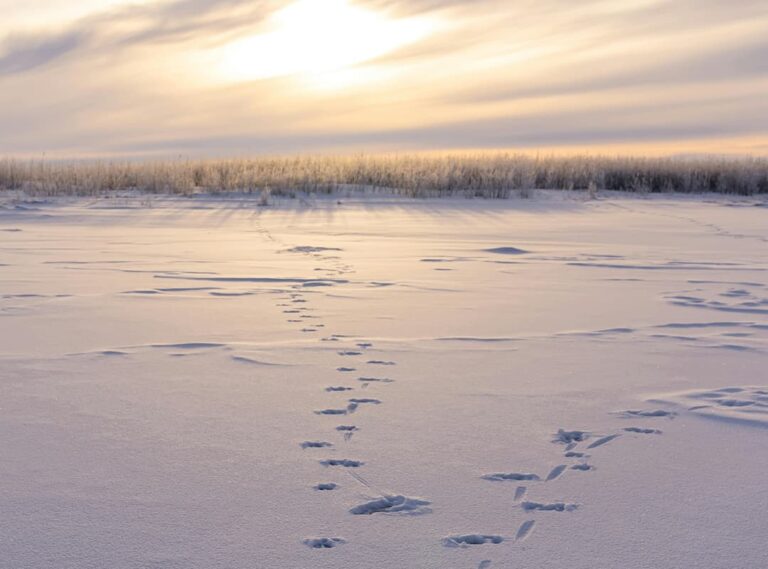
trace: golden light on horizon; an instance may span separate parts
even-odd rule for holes
[[[293,75],[316,76],[332,72],[345,72],[348,77],[350,68],[390,53],[399,48],[415,42],[429,35],[434,30],[435,22],[424,18],[394,18],[387,14],[358,6],[348,0],[297,0],[269,17],[266,32],[237,40],[221,48],[217,53],[218,72],[226,81],[241,82]]]

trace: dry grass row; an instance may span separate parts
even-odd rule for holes
[[[588,190],[594,192],[602,189],[646,193],[668,192],[697,193],[711,192],[750,195],[768,193],[768,159],[602,157],[598,156],[546,157],[498,153],[452,155],[397,155],[313,156],[219,160],[136,162],[95,161],[91,162],[53,162],[38,160],[25,161],[9,159],[0,160],[0,190],[15,190],[38,196],[103,195],[121,191],[191,195],[198,193],[260,192],[289,193],[298,191],[330,193],[337,189],[354,187],[383,189],[399,194],[416,197],[464,195],[491,198],[506,198],[516,192],[538,189]]]

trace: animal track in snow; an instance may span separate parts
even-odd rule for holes
[[[381,497],[359,505],[351,509],[349,512],[355,515],[369,515],[378,513],[411,515],[419,515],[431,512],[428,507],[432,502],[418,498],[412,498],[401,495],[385,495]]]
[[[345,459],[327,459],[319,462],[324,466],[333,467],[356,468],[361,467],[365,463],[357,460]]]
[[[351,439],[355,432],[359,431],[359,428],[357,426],[349,425],[340,425],[336,427],[336,431],[343,432],[344,440],[348,441]]]
[[[327,409],[319,410],[315,411],[316,414],[323,415],[345,415],[349,412],[347,408],[343,409]]]
[[[362,352],[351,350],[344,350],[346,351],[341,351],[337,352],[338,355],[343,356],[357,356],[362,355]]]
[[[566,431],[560,428],[554,437],[553,442],[567,445],[571,445],[575,443],[582,442],[588,439],[590,435],[588,432],[578,430],[570,431]]]
[[[583,458],[585,455],[585,453],[574,451],[568,451],[563,455],[567,458]]]
[[[613,435],[608,435],[600,438],[591,443],[587,448],[590,449],[596,448],[606,444],[621,436],[620,434],[611,434]]]
[[[575,464],[561,464],[554,467],[545,478],[547,482],[556,480],[567,470],[586,472],[595,470],[595,466],[586,462],[588,454],[573,450],[579,444],[590,440],[589,449],[598,448],[609,443],[622,435],[622,433],[615,433],[604,435],[594,435],[590,432],[582,430],[567,430],[560,428],[552,438],[552,442],[565,445],[565,458],[581,459]],[[520,503],[520,507],[526,512],[569,512],[579,508],[578,504],[563,502],[547,502],[521,501],[527,493],[527,486],[517,486],[513,500]],[[739,401],[744,401],[743,394],[745,388],[724,388],[707,393],[698,394],[698,398],[716,400],[721,407],[733,409],[750,408],[751,399],[742,408]],[[481,478],[492,481],[539,481],[540,477],[536,474],[520,472],[486,474]],[[643,418],[674,417],[675,413],[661,409],[650,409],[646,410],[628,410],[618,413],[625,418]],[[529,535],[535,524],[534,520],[528,520],[519,527],[515,540],[521,541]],[[641,427],[625,427],[623,433],[648,434],[661,434],[661,430]],[[765,397],[765,405],[768,409],[768,390],[758,390],[754,388],[759,397]]]
[[[380,400],[372,398],[349,398],[349,403],[357,405],[364,404],[371,404],[378,405],[382,403]]]
[[[530,473],[497,473],[485,475],[481,478],[491,481],[538,481],[541,479],[538,475]]]
[[[358,377],[358,381],[366,383],[393,383],[395,380],[389,378],[367,377]]]
[[[316,549],[321,549],[332,548],[347,542],[342,538],[325,538],[308,538],[302,541],[304,544],[311,548]]]
[[[330,386],[325,388],[326,393],[327,392],[341,392],[350,391],[354,389],[352,387],[340,386]]]
[[[444,538],[442,541],[445,547],[466,547],[475,545],[494,544],[501,544],[504,540],[503,536],[484,534],[468,534],[464,535],[449,536]]]
[[[314,448],[328,448],[333,446],[333,444],[328,442],[322,441],[305,441],[300,444],[301,448],[305,449]]]
[[[528,502],[528,501],[521,504],[522,508],[526,511],[560,512],[572,511],[578,508],[578,505],[574,504],[569,504],[561,502],[548,503]]]
[[[347,367],[338,367],[337,370],[339,372],[345,373],[349,372],[353,372],[357,370],[355,368]]]
[[[558,465],[552,469],[546,478],[546,481],[552,481],[560,477],[567,467],[567,465]]]
[[[628,427],[623,429],[624,431],[632,433],[645,434],[662,434],[662,430],[648,428],[632,427]]]
[[[533,529],[535,524],[535,520],[528,520],[523,522],[517,532],[515,537],[516,541],[522,541],[529,537]]]
[[[392,366],[396,365],[396,362],[392,361],[380,360],[370,360],[366,362],[366,363],[370,365],[377,365]]]
[[[339,488],[339,485],[335,483],[331,482],[329,483],[319,483],[313,487],[315,490],[320,491],[330,491],[335,490]]]

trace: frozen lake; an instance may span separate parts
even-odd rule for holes
[[[11,569],[497,568],[640,569],[728,569],[768,567],[768,208],[746,200],[612,198],[585,202],[547,194],[529,201],[290,200],[264,208],[249,200],[135,198],[6,204],[0,209],[0,567]]]

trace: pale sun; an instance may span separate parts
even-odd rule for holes
[[[361,7],[348,0],[297,0],[272,15],[266,23],[266,29],[263,33],[238,40],[223,47],[219,54],[219,68],[226,79],[233,81],[246,81],[291,75],[312,75],[341,71],[381,56],[426,37],[432,30],[433,22],[416,17],[395,19],[385,14]]]

